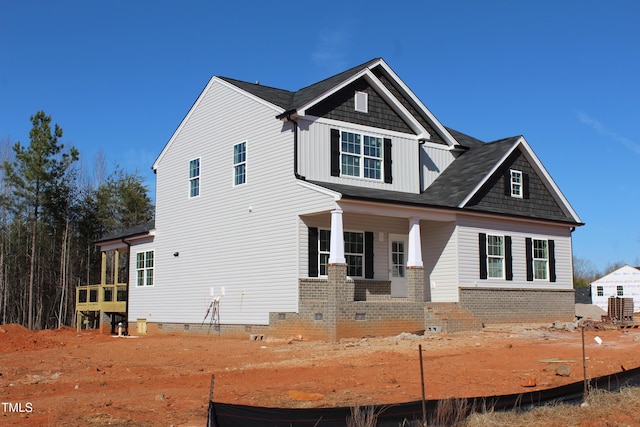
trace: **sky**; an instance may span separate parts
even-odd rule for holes
[[[570,0],[558,1],[436,0],[285,2],[250,1],[78,0],[0,0],[0,141],[29,143],[30,116],[42,109],[64,129],[63,144],[78,147],[84,170],[89,170],[101,154],[111,171],[117,166],[144,177],[154,199],[155,185],[152,164],[211,77],[218,75],[294,91],[374,58],[382,57],[442,124],[486,141],[522,134],[585,224],[573,233],[573,254],[601,271],[615,263],[640,264],[640,2],[633,0]]]

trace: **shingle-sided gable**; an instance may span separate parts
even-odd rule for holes
[[[461,154],[424,192],[424,197],[433,203],[444,206],[459,207],[465,198],[469,196],[478,185],[482,178],[488,175],[496,165],[512,148],[517,143],[517,138],[510,138],[487,144],[478,145]]]
[[[308,110],[307,113],[313,116],[337,120],[401,132],[414,134],[415,133],[402,116],[395,111],[383,97],[382,98],[372,85],[364,79],[359,79],[331,96],[321,101]],[[363,92],[368,94],[368,111],[365,113],[356,111],[354,96],[355,92]]]
[[[467,203],[465,207],[469,209],[496,213],[500,213],[544,219],[552,219],[562,221],[573,221],[571,214],[560,205],[544,181],[538,174],[536,170],[524,155],[520,149],[516,149],[509,156]],[[511,197],[510,192],[510,173],[511,169],[523,172],[525,197]]]

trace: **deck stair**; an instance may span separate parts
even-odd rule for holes
[[[425,304],[425,333],[443,332],[448,333],[467,331],[481,331],[483,327],[482,321],[476,317],[457,303],[451,302],[430,302]]]

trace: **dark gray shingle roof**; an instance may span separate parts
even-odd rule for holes
[[[509,152],[520,137],[513,137],[470,147],[468,151],[462,154],[448,167],[440,175],[423,193],[426,198],[439,205],[451,207],[458,206],[489,173],[497,165],[499,160]]]
[[[219,78],[238,87],[239,88],[256,96],[282,108],[286,111],[290,111],[306,104],[316,98],[327,92],[374,63],[380,60],[380,58],[376,58],[362,64],[318,82],[294,92],[262,85],[219,76]]]
[[[102,238],[94,243],[98,243],[125,238],[148,234],[151,230],[155,228],[155,220],[151,220],[146,223],[125,229],[118,231],[102,237]]]
[[[513,137],[489,143],[474,146],[459,156],[424,192],[419,194],[381,189],[377,189],[341,184],[313,181],[309,182],[340,193],[345,197],[366,200],[391,202],[432,207],[441,207],[456,208],[489,173],[503,156],[509,152],[520,137]]]

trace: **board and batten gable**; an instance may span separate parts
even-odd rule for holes
[[[418,193],[420,188],[419,165],[420,158],[419,151],[419,144],[415,136],[344,122],[322,119],[315,120],[301,119],[299,123],[299,173],[309,180],[331,183],[338,183],[364,187],[406,192]],[[385,183],[383,179],[379,180],[346,176],[331,176],[331,133],[332,129],[391,139],[392,169],[393,183]]]
[[[571,257],[572,251],[571,229],[567,225],[539,222],[531,222],[504,218],[473,216],[461,216],[457,222],[456,230],[458,242],[459,276],[459,286],[464,287],[520,288],[527,289],[573,289],[572,261]],[[480,279],[479,270],[480,257],[479,250],[479,233],[511,236],[512,241],[513,275],[513,280],[497,279]],[[553,240],[555,245],[555,263],[556,281],[544,280],[528,281],[526,269],[526,238]]]
[[[281,110],[230,85],[214,78],[196,102],[155,164],[157,184],[156,234],[154,243],[156,278],[154,286],[139,290],[140,297],[131,301],[130,318],[143,317],[152,322],[201,323],[213,297],[221,296],[219,312],[221,324],[268,324],[269,311],[296,312],[298,303],[297,228],[298,210],[323,208],[329,210],[334,204],[333,197],[298,186],[293,167],[293,127],[274,118]],[[244,142],[246,147],[246,183],[234,186],[234,145]],[[189,162],[200,158],[199,196],[189,197]]]

